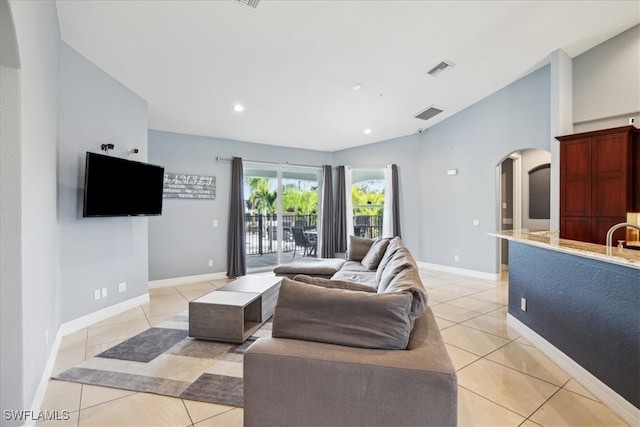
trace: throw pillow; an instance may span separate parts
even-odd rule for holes
[[[346,255],[346,260],[361,261],[368,252],[374,241],[373,239],[357,237],[350,234],[348,247]]]
[[[370,270],[376,270],[379,264],[382,259],[389,244],[390,239],[379,239],[375,240],[367,253],[363,258],[361,262],[363,266]]]
[[[284,278],[281,285],[273,321],[272,337],[321,342],[354,347],[385,349],[406,349],[408,342],[412,324],[409,316],[412,297],[410,293],[387,293],[383,294],[318,287]]]
[[[377,292],[377,288],[373,286],[345,280],[336,280],[317,277],[313,277],[306,275],[296,275],[294,278],[295,281],[328,288],[344,289],[348,290],[370,292]]]

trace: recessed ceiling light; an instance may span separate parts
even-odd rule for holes
[[[364,130],[364,134],[369,135],[367,134],[371,134],[371,129],[368,128]]]
[[[236,112],[240,112],[244,111],[244,106],[240,104],[236,104],[235,106],[234,104],[233,110]]]
[[[352,88],[352,90],[357,91],[359,91],[362,87],[362,85],[360,84],[355,84]]]

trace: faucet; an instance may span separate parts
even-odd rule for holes
[[[612,241],[613,233],[617,230],[621,228],[631,227],[636,229],[640,232],[640,226],[634,224],[628,223],[620,223],[611,227],[608,231],[606,236],[606,240],[607,252],[610,253],[612,246]]]

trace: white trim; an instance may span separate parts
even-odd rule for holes
[[[98,322],[136,307],[149,302],[149,293],[141,295],[87,315],[62,324],[59,327],[40,380],[31,407],[36,412],[40,410],[45,396],[49,381],[52,375],[56,360],[63,337],[67,335],[92,325]],[[31,426],[35,425],[35,420],[30,420],[23,425],[27,426]]]
[[[421,268],[451,273],[471,277],[487,280],[499,281],[501,278],[501,273],[490,273],[453,267],[442,265],[416,261],[419,268]]]
[[[510,314],[507,314],[507,324],[544,354],[562,369],[566,372],[625,421],[631,425],[640,425],[640,410],[630,403],[604,383],[568,356],[558,349],[519,320]]]
[[[160,288],[185,284],[202,281],[226,279],[228,278],[226,272],[218,272],[216,273],[211,273],[199,275],[179,277],[166,279],[162,279],[151,281],[149,281],[149,289]]]

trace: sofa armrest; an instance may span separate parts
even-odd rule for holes
[[[455,370],[446,350],[431,310],[427,309],[424,315],[416,321],[407,350],[384,350],[357,348],[330,344],[278,338],[261,338],[249,347],[244,356],[244,416],[245,426],[269,425],[292,426],[415,425],[457,425],[457,382]]]

